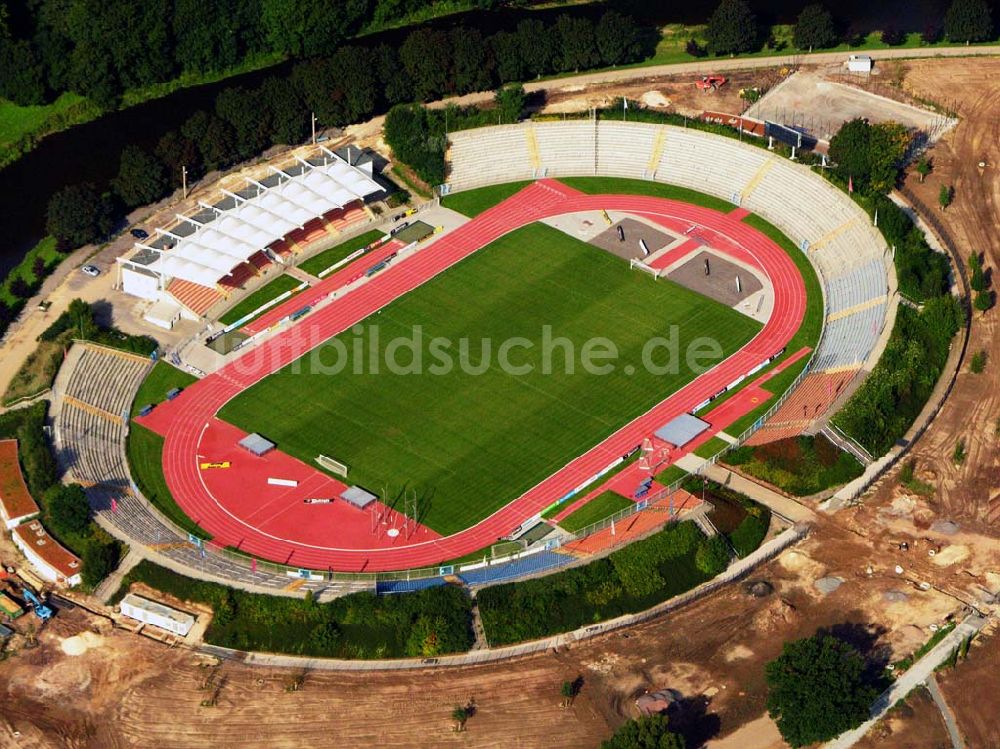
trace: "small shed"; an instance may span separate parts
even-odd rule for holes
[[[276,444],[256,433],[248,435],[239,441],[239,446],[259,457],[264,455],[275,448]]]
[[[871,73],[873,65],[873,59],[868,55],[850,55],[847,62],[848,72]]]
[[[180,636],[186,636],[194,624],[195,618],[191,615],[160,603],[134,594],[129,592],[121,601],[119,607],[122,614],[138,621],[155,626]]]
[[[377,496],[358,486],[350,486],[340,494],[340,498],[360,509],[363,509],[373,502],[377,500]]]

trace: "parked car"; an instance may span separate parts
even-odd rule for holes
[[[144,230],[136,228],[131,230],[131,234],[134,238],[142,240],[148,238],[149,234]]]
[[[88,264],[81,267],[81,271],[85,274],[92,277],[98,277],[101,273],[100,269],[93,265]]]

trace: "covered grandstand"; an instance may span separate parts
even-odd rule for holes
[[[351,163],[350,158],[321,146],[292,153],[290,160],[238,175],[243,184],[220,188],[212,201],[199,200],[190,212],[176,214],[173,223],[155,229],[150,240],[137,242],[131,251],[118,259],[118,286],[127,293],[153,302],[177,303],[190,316],[200,316],[235,289],[240,288],[273,263],[284,263],[284,259],[317,236],[335,236],[348,226],[366,217],[365,202],[384,191],[374,179],[372,162]]]

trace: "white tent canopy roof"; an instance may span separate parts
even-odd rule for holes
[[[180,214],[176,217],[194,230],[183,237],[168,230],[156,229],[157,233],[171,237],[175,242],[169,249],[159,250],[139,243],[135,246],[158,253],[159,257],[146,267],[162,276],[182,279],[212,288],[239,265],[264,248],[314,219],[380,191],[381,187],[362,170],[349,164],[340,157],[324,148],[324,163],[316,166],[297,158],[299,173],[294,175],[272,168],[268,183],[276,176],[279,183],[269,187],[255,180],[248,180],[248,187],[257,193],[248,198],[223,190],[235,205],[226,211],[203,203],[202,207],[218,213],[216,220],[205,222]]]

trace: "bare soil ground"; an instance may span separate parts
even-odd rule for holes
[[[926,689],[918,689],[911,693],[904,703],[891,710],[889,714],[873,728],[871,732],[855,745],[857,749],[874,749],[882,747],[892,747],[892,749],[950,749],[951,741],[939,710]]]
[[[958,60],[909,61],[904,87],[923,100],[946,102],[956,110],[962,121],[928,152],[934,169],[923,185],[915,173],[908,176],[906,185],[933,209],[966,260],[973,251],[985,254],[985,266],[992,269],[993,289],[995,294],[1000,258],[1000,124],[997,102],[1000,98],[1000,59],[989,58],[972,63]],[[914,450],[919,476],[936,488],[928,503],[939,516],[955,518],[983,532],[996,535],[1000,513],[1000,313],[996,306],[985,314],[975,313],[966,362],[946,405]],[[968,361],[974,351],[986,351],[988,359],[984,373],[976,375],[969,371]],[[954,186],[955,202],[944,212],[937,208],[937,196],[942,185]],[[951,460],[957,441],[965,442],[967,457],[960,465]]]
[[[843,77],[839,73],[829,78],[822,70],[803,69],[787,79],[781,86],[774,89],[748,110],[748,115],[760,119],[767,119],[805,128],[816,137],[828,141],[843,123],[858,117],[865,117],[874,122],[894,121],[916,130],[931,131],[939,124],[940,116],[933,112],[883,97],[841,82]]]
[[[943,671],[938,674],[938,684],[948,704],[954,712],[959,729],[970,748],[990,748],[1000,746],[1000,719],[998,715],[996,694],[1000,671],[1000,639],[995,636],[972,646],[969,657],[952,670]]]
[[[226,663],[215,669],[205,658],[99,625],[91,636],[96,621],[79,610],[63,613],[40,634],[38,647],[13,654],[0,669],[0,693],[6,725],[0,722],[0,746],[13,745],[11,730],[36,737],[37,746],[140,747],[301,746],[319,742],[356,747],[441,746],[455,742],[478,747],[594,747],[633,711],[634,699],[646,689],[672,688],[684,695],[684,718],[678,721],[693,748],[756,720],[762,743],[738,741],[743,746],[769,746],[775,735],[764,714],[763,664],[777,655],[783,641],[813,634],[820,627],[834,628],[873,654],[895,659],[908,654],[930,636],[930,624],[940,622],[957,607],[953,598],[934,590],[920,591],[892,571],[892,559],[855,534],[825,519],[808,540],[766,565],[753,579],[767,579],[776,589],[769,597],[753,598],[739,583],[661,620],[552,653],[503,664],[463,669],[402,673],[308,672],[299,691],[286,691],[296,672]],[[472,699],[478,708],[461,737],[453,733],[449,718],[452,707]],[[560,708],[559,685],[580,675],[584,680],[583,691],[570,709]],[[832,574],[845,581],[835,592],[823,596],[814,582]],[[886,594],[903,588],[907,594],[889,603]]]
[[[741,114],[747,105],[739,95],[740,88],[760,87],[766,91],[782,79],[781,68],[767,68],[757,70],[739,71],[726,74],[728,82],[717,91],[704,93],[694,85],[701,77],[696,75],[660,76],[609,84],[573,85],[558,86],[555,81],[546,93],[545,100],[539,111],[545,114],[554,114],[584,111],[591,107],[607,107],[619,96],[640,102],[647,108],[664,111],[672,111],[694,117],[706,110],[735,114]]]

